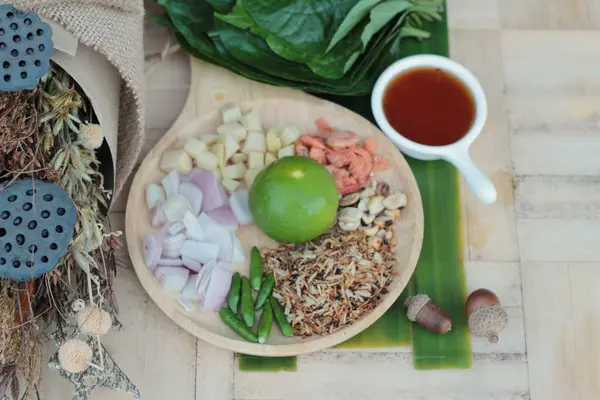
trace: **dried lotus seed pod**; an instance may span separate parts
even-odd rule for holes
[[[77,323],[79,328],[83,333],[91,335],[103,335],[107,333],[112,326],[112,319],[109,313],[98,307],[88,307],[77,313]]]
[[[78,339],[70,339],[61,345],[58,351],[58,358],[59,364],[64,371],[71,373],[80,373],[84,371],[88,368],[93,356],[93,352],[90,346],[85,342]]]

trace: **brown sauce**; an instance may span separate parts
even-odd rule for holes
[[[415,142],[426,145],[439,146],[451,144],[462,138],[469,130],[474,120],[475,114],[475,102],[469,90],[461,81],[451,74],[436,68],[413,68],[395,77],[387,86],[383,100],[383,109],[386,117],[393,128],[403,136]]]

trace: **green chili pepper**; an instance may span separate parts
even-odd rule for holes
[[[257,333],[259,343],[264,344],[267,340],[270,334],[272,328],[273,318],[273,314],[272,309],[269,303],[267,302],[263,310],[259,323]]]
[[[250,282],[253,289],[258,291],[260,289],[263,273],[263,265],[259,249],[255,246],[251,249],[250,272]]]
[[[243,320],[248,327],[253,327],[255,320],[255,314],[253,302],[252,291],[248,278],[242,276],[241,281],[241,308],[240,313]]]
[[[293,329],[289,323],[284,312],[276,299],[272,295],[269,301],[276,321],[279,328],[282,334],[289,337],[294,335]]]
[[[270,296],[275,283],[275,279],[273,273],[269,274],[263,281],[261,285],[260,290],[257,297],[255,305],[255,310],[259,309],[263,306]]]
[[[232,277],[230,289],[227,296],[227,303],[230,310],[235,314],[238,312],[239,303],[240,299],[241,283],[241,276],[238,271]]]
[[[258,340],[257,336],[246,326],[245,326],[243,321],[234,314],[230,309],[226,307],[222,307],[219,312],[219,315],[222,321],[240,336],[246,340],[253,342],[257,342]]]

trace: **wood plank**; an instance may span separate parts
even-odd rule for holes
[[[525,261],[534,261],[591,262],[600,261],[600,250],[598,246],[600,235],[600,225],[597,220],[591,219],[522,219],[517,221],[521,259]]]
[[[588,4],[592,4],[594,0],[575,0],[503,0],[498,2],[500,10],[501,23],[503,28],[524,29],[579,29],[592,27],[592,22],[589,17],[587,8]]]
[[[194,399],[196,372],[196,339],[177,326],[150,300],[140,284],[133,270],[120,268],[115,283],[116,294],[120,305],[120,319],[124,327],[123,332],[111,332],[103,338],[103,342],[118,364],[137,386],[145,400],[160,400],[170,398],[189,400]],[[56,382],[61,379],[54,371],[44,371],[45,378],[42,387],[41,399],[66,399],[71,397],[69,385]],[[120,400],[131,399],[126,394],[102,389],[94,393],[90,400]]]
[[[600,77],[596,66],[600,63],[600,48],[596,45],[600,40],[600,31],[530,31],[502,30],[503,57],[507,91],[508,95],[533,93],[547,95],[551,94],[570,95],[600,95]],[[528,1],[522,4],[532,4]]]
[[[600,176],[600,137],[597,132],[566,132],[552,135],[550,131],[546,133],[529,133],[525,135],[513,135],[511,140],[513,160],[515,175],[561,175],[567,177],[577,175]]]
[[[541,218],[600,219],[600,177],[596,176],[522,176],[515,179],[517,216],[521,218]]]
[[[350,353],[330,352],[322,352],[298,358],[298,372],[256,373],[236,371],[234,381],[234,399],[318,400],[371,398],[412,400],[423,399],[498,400],[528,399],[527,367],[522,355],[512,355],[475,357],[474,368],[467,370],[454,370],[418,371],[413,368],[411,354],[402,353],[354,352]]]
[[[448,25],[450,29],[496,29],[500,28],[500,22],[498,5],[496,0],[447,0],[448,20]]]
[[[493,181],[498,192],[498,200],[493,205],[485,205],[474,196],[469,188],[465,190],[467,230],[470,259],[480,261],[517,261],[518,251],[513,200],[513,190],[510,148],[504,87],[500,32],[496,30],[478,30],[474,35],[472,30],[461,30],[453,29],[451,33],[451,53],[453,58],[462,63],[478,77],[485,91],[488,102],[488,118],[484,133],[472,144],[471,155],[476,163]]]
[[[600,40],[600,31],[519,31],[510,30],[502,32],[503,55],[509,113],[509,121],[514,169],[516,174],[583,175],[600,175],[600,160],[595,156],[600,150],[600,138],[597,134],[600,123],[600,76],[594,66],[600,64],[600,48],[596,45]],[[562,48],[560,53],[555,48]]]
[[[197,340],[197,357],[196,361],[197,365],[196,374],[196,387],[195,400],[231,400],[233,397],[233,382],[234,360],[234,354],[230,351],[213,346],[201,340]]]
[[[600,393],[600,360],[597,356],[600,352],[600,343],[598,339],[600,335],[600,298],[597,293],[600,286],[600,264],[569,264],[570,285],[571,293],[570,314],[573,322],[575,335],[574,340],[577,361],[574,365],[580,399],[596,399]]]
[[[599,350],[597,338],[600,333],[600,326],[597,321],[600,316],[600,300],[597,295],[597,289],[600,284],[600,265],[568,263],[570,264],[539,262],[538,263],[522,263],[524,297],[529,363],[529,373],[532,399],[562,400],[567,399],[579,399],[584,400],[597,398],[600,389],[598,377],[600,373],[600,365],[596,356]]]

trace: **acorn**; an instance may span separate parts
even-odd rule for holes
[[[449,316],[430,299],[428,295],[424,294],[416,294],[418,295],[408,297],[405,302],[404,305],[406,309],[407,316],[411,321],[416,322],[430,332],[441,334],[445,334],[451,330],[452,322]]]
[[[468,325],[471,332],[474,336],[487,337],[490,343],[497,343],[499,339],[498,335],[506,326],[508,321],[508,317],[507,313],[501,305],[497,296],[492,292],[486,289],[478,289],[470,294],[466,302],[466,312],[468,319]]]

